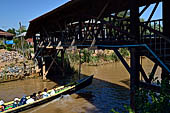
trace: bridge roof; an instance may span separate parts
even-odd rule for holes
[[[107,3],[107,6],[105,10],[102,14],[101,16],[102,16],[113,13],[119,12],[125,10],[130,9],[129,0],[71,0],[65,4],[43,15],[30,21],[30,24],[28,29],[27,36],[31,36],[35,34],[37,32],[39,32],[42,26],[48,26],[48,28],[57,30],[59,26],[64,26],[65,23],[67,23],[75,21],[81,19],[94,18],[98,17],[102,10],[106,5]],[[138,4],[138,7],[146,5],[161,1],[162,0],[137,0]]]

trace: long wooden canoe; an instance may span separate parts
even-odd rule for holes
[[[15,101],[8,102],[3,105],[5,105],[9,107],[7,108],[11,107],[11,109],[6,110],[1,113],[16,113],[32,108],[48,102],[57,98],[63,95],[70,94],[74,93],[74,92],[86,87],[87,86],[91,84],[93,79],[93,75],[92,75],[88,77],[86,77],[75,82],[70,83],[66,85],[58,87],[57,89],[56,87],[57,92],[53,95],[46,98],[40,99],[36,101],[32,102],[34,103],[26,104],[22,105],[15,108],[12,108],[12,106],[14,102]],[[51,92],[51,90],[48,90],[48,92]],[[25,97],[28,98],[30,97]]]

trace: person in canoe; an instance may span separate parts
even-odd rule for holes
[[[30,95],[30,97],[26,102],[26,104],[29,104],[34,102],[33,95]]]
[[[56,90],[57,89],[53,88],[50,93],[51,97],[53,95],[55,95],[56,91]]]
[[[3,112],[4,110],[4,106],[0,105],[0,112]]]
[[[19,105],[23,105],[26,104],[27,99],[26,96],[23,96],[20,101],[19,104]]]
[[[50,96],[47,91],[47,88],[45,88],[43,94],[43,98],[45,98]]]
[[[38,94],[34,93],[33,92],[33,97],[34,101],[38,100],[36,95]]]
[[[14,100],[13,107],[14,108],[19,106],[19,98],[15,98]]]
[[[4,103],[4,101],[2,100],[0,100],[0,105],[3,105]]]
[[[38,100],[43,98],[42,93],[43,92],[39,91],[37,97]]]

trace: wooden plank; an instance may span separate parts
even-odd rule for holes
[[[43,76],[46,77],[46,76],[54,63],[54,60],[53,60],[47,70],[44,74]]]
[[[149,82],[150,84],[153,79],[158,66],[158,64],[156,62],[155,64],[149,77]]]
[[[140,71],[145,81],[148,83],[150,82],[144,70],[143,69],[142,65],[140,65]]]
[[[117,56],[118,56],[122,63],[130,74],[131,74],[131,69],[128,64],[124,59],[118,50],[114,48],[115,49],[113,49]]]

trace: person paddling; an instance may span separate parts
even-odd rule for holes
[[[0,105],[3,105],[4,103],[4,101],[2,100],[0,100]]]
[[[4,107],[5,106],[0,105],[0,112],[3,112],[5,110]]]
[[[43,94],[43,98],[49,97],[50,96],[47,92],[47,88],[45,88]]]
[[[13,107],[14,108],[19,106],[19,98],[15,98],[14,100]]]
[[[33,95],[30,95],[30,97],[26,102],[26,104],[29,104],[34,102]]]
[[[34,93],[33,92],[33,97],[34,101],[38,100],[36,95],[38,94]]]
[[[41,93],[43,92],[39,91],[37,97],[38,100],[43,98],[42,94]]]
[[[26,104],[27,99],[25,95],[21,98],[19,105],[23,105]]]
[[[56,91],[56,90],[57,89],[53,88],[50,93],[51,97],[53,95],[55,95]]]

